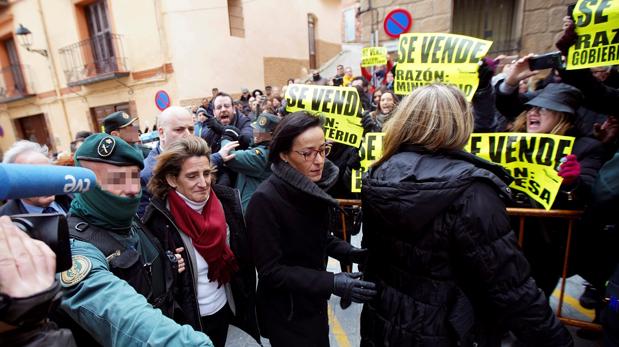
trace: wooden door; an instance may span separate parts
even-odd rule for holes
[[[23,139],[38,143],[42,145],[47,145],[52,151],[53,149],[52,142],[49,133],[45,119],[45,117],[42,113],[37,115],[35,115],[16,119],[15,124],[18,131],[18,135]]]

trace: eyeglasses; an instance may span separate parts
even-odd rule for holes
[[[330,151],[331,151],[332,145],[331,143],[325,143],[319,148],[321,149],[313,149],[309,148],[302,151],[293,150],[295,152],[303,157],[305,161],[309,160],[314,161],[319,153],[323,158],[324,158],[329,155]]]
[[[529,111],[534,111],[540,114],[541,115],[546,115],[551,114],[554,112],[553,110],[542,107],[532,107],[527,110]]]

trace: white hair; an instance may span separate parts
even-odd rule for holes
[[[14,143],[11,147],[5,154],[2,163],[14,163],[19,155],[31,152],[43,154],[44,156],[48,157],[49,153],[48,147],[45,145],[41,145],[35,142],[30,141],[26,140],[21,140]]]

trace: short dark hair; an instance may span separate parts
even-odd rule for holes
[[[216,94],[212,101],[214,106],[215,100],[219,97],[226,97],[230,98],[230,100],[231,104],[232,104],[234,100],[231,95],[228,94],[224,92],[220,92]]]
[[[288,115],[281,120],[273,133],[273,138],[270,145],[269,162],[274,163],[278,163],[282,161],[279,153],[286,153],[291,150],[294,139],[311,127],[322,127],[322,119],[317,116],[313,116],[304,111],[298,111]]]

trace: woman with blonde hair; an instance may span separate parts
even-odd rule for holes
[[[473,116],[469,105],[460,91],[450,86],[436,84],[416,89],[402,101],[385,128],[384,156],[375,163],[363,180],[362,192],[363,216],[363,246],[369,250],[364,279],[378,283],[379,292],[375,299],[364,305],[361,318],[361,346],[474,346],[499,346],[504,333],[510,330],[527,345],[548,346],[568,346],[573,344],[570,334],[559,322],[528,272],[528,263],[518,248],[505,209],[504,198],[509,195],[510,176],[501,168],[463,151],[473,128]]]

